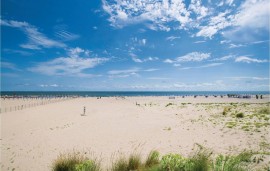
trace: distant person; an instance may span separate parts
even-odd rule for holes
[[[85,115],[86,111],[86,107],[84,105],[83,115]]]
[[[258,99],[258,95],[256,95],[256,99]]]
[[[263,99],[263,95],[260,95],[260,98]]]

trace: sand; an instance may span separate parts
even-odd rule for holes
[[[185,156],[192,154],[193,150],[197,143],[212,150],[214,154],[234,154],[240,152],[245,149],[252,150],[269,150],[270,142],[269,129],[270,121],[265,118],[259,118],[253,114],[257,112],[262,108],[269,107],[269,97],[262,99],[244,99],[213,97],[204,98],[200,96],[196,98],[190,97],[171,99],[167,97],[105,97],[98,99],[93,97],[62,100],[52,103],[43,103],[36,99],[33,99],[26,102],[18,99],[1,100],[1,108],[8,108],[25,104],[35,103],[40,105],[33,106],[10,112],[1,113],[1,170],[9,170],[30,171],[37,170],[42,171],[51,170],[52,162],[61,153],[76,151],[85,151],[89,155],[95,156],[102,160],[103,167],[109,167],[112,161],[121,155],[128,155],[135,152],[145,156],[153,149],[157,150],[162,154],[174,152],[183,154]],[[222,113],[225,107],[231,107],[230,111],[224,116]],[[244,112],[244,118],[236,118],[234,113],[240,113]],[[86,108],[86,116],[82,116],[84,105]],[[259,122],[263,124],[259,125],[254,125]],[[264,161],[269,163],[269,158]]]

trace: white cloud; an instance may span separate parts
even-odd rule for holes
[[[173,66],[178,67],[182,65],[180,64],[177,63],[173,64]]]
[[[165,39],[168,41],[172,41],[176,39],[180,39],[182,37],[178,36],[170,36]]]
[[[100,75],[95,75],[84,73],[82,72],[87,69],[93,68],[109,60],[108,58],[89,57],[84,55],[88,55],[87,50],[84,50],[80,48],[75,48],[73,49],[69,49],[68,51],[69,57],[59,57],[47,62],[43,62],[39,63],[34,67],[28,68],[29,71],[35,72],[47,75],[62,75],[69,76],[88,77],[98,76]],[[82,58],[79,54],[83,55],[83,57]]]
[[[248,77],[244,76],[246,77],[240,76],[242,77],[225,77],[228,78],[235,80],[238,80],[249,79],[262,81],[265,80],[269,80],[269,78],[265,77]]]
[[[268,60],[264,59],[265,60],[255,59],[257,58],[252,58],[244,56],[239,56],[241,57],[237,57],[235,60],[235,62],[239,62],[250,63],[261,63],[268,62]]]
[[[151,69],[142,70],[146,72],[151,72],[159,70],[160,69],[153,68],[149,68]]]
[[[5,62],[1,61],[1,68],[5,68],[16,71],[20,71],[22,70],[18,69],[16,65],[12,63],[8,62]]]
[[[246,46],[247,45],[239,44],[231,44],[230,43],[229,48],[237,48]]]
[[[152,68],[147,69],[133,68],[129,68],[131,69],[119,70],[113,70],[106,72],[108,73],[110,78],[123,78],[133,76],[139,76],[139,73],[142,72],[151,72],[159,70],[160,69]]]
[[[267,0],[247,0],[241,5],[240,9],[241,9],[239,13],[235,16],[235,22],[234,24],[241,27],[261,28],[264,28],[269,30],[269,18],[270,10],[269,1]]]
[[[193,52],[189,53],[183,56],[179,57],[177,57],[175,61],[180,62],[187,62],[192,61],[197,62],[202,61],[209,58],[210,57],[210,53],[204,53],[196,52]]]
[[[67,50],[68,52],[69,57],[77,57],[82,56],[89,57],[90,53],[90,51],[89,50],[85,50],[78,47],[74,48],[71,48]]]
[[[226,60],[235,58],[235,55],[227,55],[220,58],[216,58],[208,61],[226,61]]]
[[[157,57],[149,57],[142,59],[138,58],[138,56],[137,55],[133,53],[129,53],[129,54],[134,62],[141,63],[151,61],[155,61],[160,59]]]
[[[74,34],[65,30],[59,30],[55,33],[56,37],[57,37],[64,41],[69,41],[78,39],[80,36],[76,34]]]
[[[154,80],[167,80],[172,78],[164,77],[150,77],[147,79]]]
[[[67,46],[63,43],[49,38],[45,36],[45,35],[38,31],[38,29],[34,26],[26,22],[23,22],[11,20],[2,20],[1,18],[1,25],[10,27],[17,28],[24,32],[25,33],[28,39],[28,42],[20,45],[23,48],[37,50],[43,48],[51,48],[53,47],[62,48]]]
[[[203,18],[208,15],[209,9],[207,7],[203,6],[201,0],[191,0],[191,2],[189,6],[189,9],[193,11],[196,15],[197,13],[197,18],[195,19],[199,20]]]
[[[173,66],[182,66],[178,63],[187,62],[199,62],[207,59],[212,55],[209,53],[194,52],[190,52],[192,53],[189,53],[183,56],[178,57],[172,60],[173,59],[166,59],[162,62],[166,63],[170,63],[175,65]]]
[[[146,45],[146,41],[148,41],[146,39],[142,39],[142,44],[145,45]]]
[[[209,21],[208,20],[208,25],[203,26],[199,26],[200,31],[196,34],[196,36],[200,36],[212,38],[212,36],[216,34],[221,30],[231,25],[231,21],[230,23],[229,18],[232,16],[228,16],[229,12],[230,11],[226,11],[221,13],[220,13],[216,16],[211,17]]]
[[[173,63],[176,62],[170,59],[166,59],[162,62],[167,63]]]
[[[190,69],[194,69],[205,68],[219,66],[223,64],[224,63],[211,63],[209,64],[208,64],[196,67],[187,67],[181,68],[179,69],[185,70]]]
[[[44,88],[45,87],[59,87],[59,85],[55,84],[49,84],[51,85],[47,84],[40,84],[39,86]]]
[[[114,70],[108,71],[108,74],[112,75],[125,74],[130,74],[139,72],[141,70],[138,68],[133,68],[133,69],[119,70]]]
[[[224,37],[225,37],[234,41],[240,42],[248,42],[255,41],[259,39],[265,34],[269,34],[269,22],[270,10],[269,1],[267,0],[247,0],[240,6],[239,10],[232,20],[232,24],[234,25],[234,28],[224,32]]]
[[[32,53],[25,51],[21,50],[7,49],[3,49],[4,52],[8,53],[13,54],[13,53],[22,55],[23,56],[28,56],[32,55]]]
[[[109,20],[112,26],[121,28],[131,24],[143,23],[150,29],[158,31],[159,30],[167,31],[174,30],[184,30],[190,33],[190,30],[197,32],[195,36],[212,38],[215,35],[224,30],[223,35],[227,38],[234,40],[241,38],[244,41],[250,37],[254,37],[254,35],[262,33],[254,31],[254,29],[260,29],[269,30],[269,0],[247,0],[238,3],[234,3],[234,0],[223,0],[218,3],[214,3],[210,2],[202,4],[202,0],[191,0],[190,4],[187,7],[184,0],[175,0],[171,1],[167,0],[161,0],[157,1],[151,0],[102,0],[104,11],[109,14]]]
[[[207,41],[195,41],[194,43],[198,44],[199,43],[205,43]]]
[[[182,28],[189,22],[189,17],[190,13],[185,7],[185,3],[181,0],[168,1],[168,0],[157,1],[149,0],[145,1],[131,0],[118,0],[110,1],[102,0],[103,4],[102,6],[105,12],[109,14],[110,16],[109,20],[112,26],[121,28],[127,25],[139,23],[144,21],[148,21],[148,28],[155,30],[160,30],[169,31],[170,29],[167,23],[170,22],[178,22]],[[205,11],[201,10],[196,12],[203,14]]]

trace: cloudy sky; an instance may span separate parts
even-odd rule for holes
[[[269,90],[269,17],[270,9],[269,0],[94,0],[80,0],[76,1],[68,0],[19,0],[2,0],[1,21],[2,46],[1,53],[1,90],[75,90],[88,91],[103,90],[160,90],[173,91],[206,90],[210,91],[221,90]]]

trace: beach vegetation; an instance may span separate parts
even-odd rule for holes
[[[118,160],[114,163],[113,162],[112,171],[122,171],[139,170],[143,167],[143,165],[141,161],[141,156],[137,154],[131,154],[128,159],[124,158],[123,157]]]
[[[236,126],[238,124],[235,122],[227,122],[226,125],[228,128],[232,128]]]
[[[230,156],[218,155],[218,156],[215,160],[212,165],[213,170],[216,171],[244,171],[249,170],[247,164],[251,162],[251,158],[254,154],[251,152],[243,152],[238,155],[234,156]]]
[[[81,163],[75,165],[75,171],[99,171],[100,169],[99,163],[98,165],[95,161],[91,160],[87,160],[85,161],[84,161]]]
[[[137,154],[132,154],[128,157],[120,157],[117,161],[113,163],[111,168],[106,170],[119,171],[129,171],[133,170],[140,171],[202,171],[239,171],[252,170],[252,163],[258,163],[262,161],[264,156],[270,154],[260,153],[256,153],[245,151],[237,155],[218,155],[213,158],[212,152],[202,146],[198,145],[199,149],[195,154],[189,157],[185,157],[180,154],[176,153],[171,153],[160,156],[159,151],[151,151],[147,157],[145,161],[143,161],[141,156]],[[77,153],[72,154],[64,155],[60,155],[57,160],[54,161],[53,166],[53,171],[101,171],[100,163],[95,160],[91,160]],[[262,146],[269,146],[269,144],[262,143]]]
[[[231,109],[232,108],[227,106],[225,107],[224,108],[222,114],[225,115],[227,115],[228,111],[229,113]]]
[[[270,114],[270,110],[269,107],[265,107],[261,108],[258,112],[260,114]]]
[[[170,131],[171,129],[171,127],[166,127],[162,130]]]
[[[173,103],[168,103],[168,105],[167,103],[165,107],[167,107],[173,105]]]
[[[145,165],[146,168],[150,168],[154,166],[159,164],[160,162],[160,155],[158,151],[151,151],[148,156],[146,160]]]
[[[244,114],[241,112],[239,113],[237,113],[236,116],[238,118],[244,118]]]
[[[84,156],[79,153],[74,152],[72,153],[64,154],[60,154],[57,159],[53,162],[53,165],[52,170],[55,171],[100,171],[100,163],[95,160],[90,160]]]

